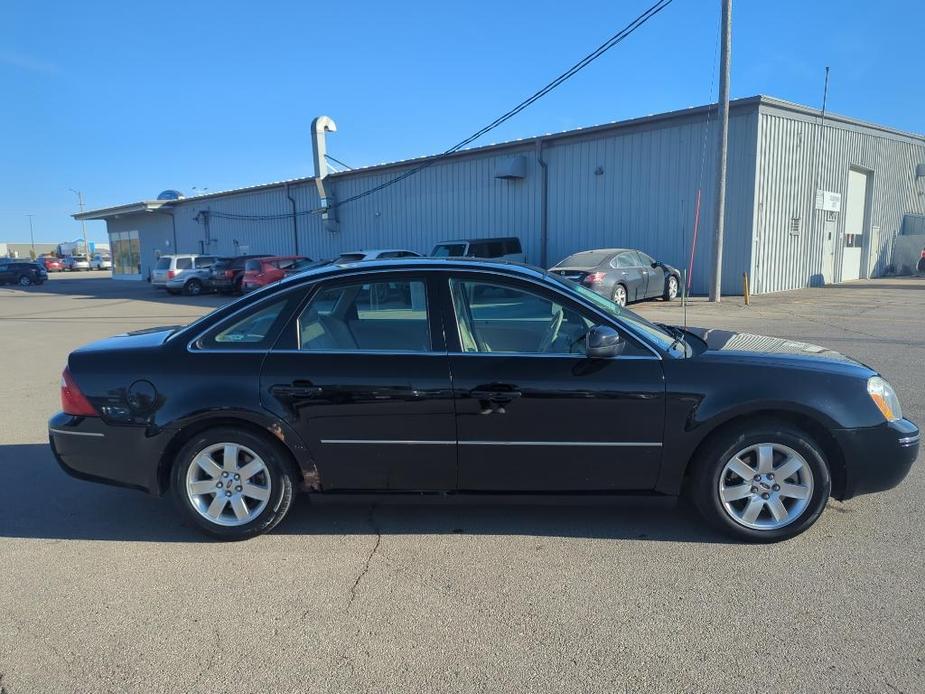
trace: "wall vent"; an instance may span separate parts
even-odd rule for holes
[[[526,156],[513,156],[496,162],[495,173],[495,178],[508,180],[521,179],[525,178],[526,174]]]
[[[801,231],[801,218],[797,216],[793,216],[790,221],[790,227],[789,232],[791,236],[799,236]]]

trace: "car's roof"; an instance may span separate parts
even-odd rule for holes
[[[496,241],[519,240],[519,237],[515,236],[503,236],[501,237],[484,237],[460,239],[453,239],[437,242],[435,246],[446,244],[481,243],[491,241]]]
[[[289,286],[301,282],[342,274],[361,272],[376,272],[390,269],[405,271],[410,269],[433,270],[470,269],[500,271],[513,276],[520,276],[535,279],[548,277],[548,273],[540,268],[517,262],[500,259],[486,259],[453,257],[443,258],[421,257],[377,259],[342,263],[331,263],[307,269],[302,272],[294,274],[281,281],[280,285]]]
[[[404,248],[386,248],[384,249],[370,249],[351,251],[346,251],[338,254],[338,258],[345,255],[361,255],[368,256],[377,254],[399,252],[415,252]]]

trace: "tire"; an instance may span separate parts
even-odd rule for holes
[[[284,518],[292,504],[294,489],[293,479],[283,452],[274,441],[245,430],[228,427],[218,427],[202,432],[184,445],[175,458],[171,478],[172,495],[182,513],[204,532],[223,540],[243,540],[268,532]],[[247,475],[246,469],[257,462],[259,471],[251,477],[235,480],[234,474]],[[229,444],[236,447],[234,459],[224,464],[224,452]],[[225,496],[211,490],[213,482],[224,490]],[[202,466],[196,461],[208,457],[213,465]],[[252,490],[253,497],[243,487]],[[248,512],[242,517],[238,512]]]
[[[823,452],[815,441],[803,431],[787,423],[772,419],[757,419],[724,431],[708,441],[693,463],[691,483],[688,490],[696,507],[704,518],[721,532],[743,541],[761,543],[782,541],[800,534],[814,524],[824,509],[831,492],[831,476]],[[761,479],[745,482],[745,477],[730,469],[737,457],[748,468],[738,468],[747,475],[761,472]],[[798,464],[800,469],[783,479],[779,471]],[[763,458],[771,463],[766,466],[759,463],[759,456],[770,448],[772,456]],[[788,513],[781,519],[773,512],[771,505]],[[757,516],[753,518],[748,508],[758,508]],[[720,497],[724,492],[727,496],[726,502]],[[766,478],[770,469],[772,478]]]
[[[669,302],[675,299],[678,295],[679,283],[678,278],[674,275],[669,275],[666,279],[665,285],[662,298],[664,301]]]
[[[22,287],[27,287],[33,285],[33,280],[27,275],[22,275],[17,279],[17,283]]]
[[[614,288],[611,298],[613,302],[619,306],[626,306],[627,302],[627,292],[626,288],[623,284],[619,283]]]
[[[184,294],[191,296],[197,296],[201,294],[203,290],[203,286],[201,281],[197,279],[190,279],[184,286]]]
[[[233,288],[231,293],[236,296],[239,296],[243,294],[243,287],[242,289],[243,281],[243,274],[234,280]]]

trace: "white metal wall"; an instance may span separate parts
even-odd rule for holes
[[[823,212],[815,210],[814,171],[818,171],[819,189],[841,193],[844,207],[847,192],[848,172],[852,166],[873,172],[870,216],[862,253],[862,276],[878,276],[890,264],[893,239],[900,228],[904,213],[925,211],[925,198],[917,193],[915,178],[916,163],[925,162],[925,144],[922,140],[830,119],[821,127],[818,118],[763,104],[760,111],[757,217],[753,266],[753,285],[756,292],[772,292],[822,284]],[[834,266],[834,282],[841,278],[845,209],[837,215]],[[792,218],[800,218],[800,233],[792,233]]]

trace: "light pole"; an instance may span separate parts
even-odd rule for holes
[[[721,32],[722,40],[719,91],[720,130],[719,139],[719,158],[717,170],[716,205],[716,223],[713,244],[713,267],[709,295],[710,302],[721,302],[722,257],[723,253],[728,137],[730,64],[731,46],[731,20],[732,0],[722,0],[722,9]]]
[[[34,237],[33,226],[33,214],[26,214],[27,218],[29,219],[30,235],[31,246],[33,259],[36,257]]]
[[[84,253],[89,257],[90,253],[87,238],[85,224],[85,220],[81,219],[81,224],[84,247]],[[75,193],[78,197],[79,209],[81,213],[84,211],[84,206],[82,192],[69,187],[70,191]]]

